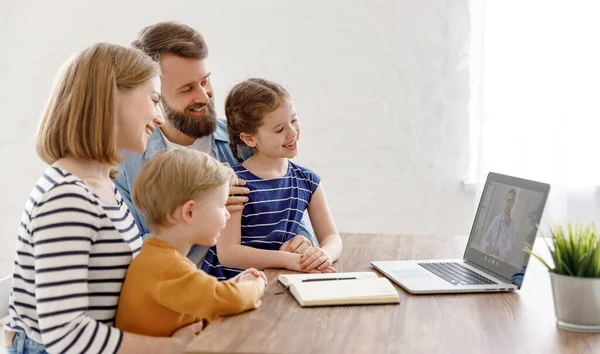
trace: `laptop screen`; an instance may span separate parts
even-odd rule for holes
[[[465,254],[466,259],[511,282],[519,287],[521,286],[525,270],[530,256],[523,250],[527,244],[532,245],[535,240],[537,229],[544,209],[549,189],[549,185],[496,174],[490,174],[486,183],[477,212]]]

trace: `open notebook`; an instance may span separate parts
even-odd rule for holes
[[[399,303],[399,299],[398,292],[387,278],[379,277],[376,273],[370,272],[348,272],[346,273],[316,274],[283,274],[279,275],[278,279],[289,291],[302,307],[341,305],[382,304],[395,303]]]

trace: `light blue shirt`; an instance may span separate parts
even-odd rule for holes
[[[132,186],[140,171],[148,159],[158,152],[167,149],[167,142],[158,128],[151,136],[144,153],[140,154],[122,151],[123,161],[117,168],[118,174],[114,182],[132,214],[144,240],[151,234],[145,222],[143,215],[137,210],[133,204],[131,196]],[[229,145],[229,137],[227,131],[226,121],[218,119],[217,129],[212,135],[212,150],[218,160],[233,167],[240,162],[234,157]],[[311,241],[313,245],[317,244],[310,225],[304,217],[297,233],[306,237]],[[201,264],[208,248],[203,246],[198,246],[194,253],[193,261],[197,264]],[[243,160],[251,156],[251,152],[247,148],[240,147],[237,152]]]

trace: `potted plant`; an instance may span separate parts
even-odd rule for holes
[[[600,332],[600,240],[596,226],[592,223],[587,225],[568,223],[564,226],[560,225],[550,228],[550,242],[544,238],[552,259],[553,267],[539,255],[533,253],[531,245],[527,245],[525,251],[534,256],[549,270],[553,294],[555,311],[557,319],[557,327],[566,330],[581,332]]]

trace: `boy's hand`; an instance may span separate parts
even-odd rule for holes
[[[310,247],[303,252],[301,256],[300,265],[300,269],[304,271],[317,270],[321,272],[327,269],[333,269],[332,263],[333,263],[331,258],[326,251],[321,248],[315,247]]]
[[[259,277],[263,282],[266,287],[268,280],[264,272],[258,270],[254,268],[250,268],[245,270],[241,273],[234,277],[229,280],[231,282],[237,283],[245,281],[256,281]]]
[[[239,282],[253,282],[257,284],[262,290],[264,295],[264,288],[265,290],[267,284],[266,277],[263,272],[263,276],[257,276],[253,273],[247,273],[241,275]]]
[[[305,251],[312,246],[311,242],[305,237],[301,235],[297,235],[292,238],[284,243],[279,250],[288,252],[301,254]]]
[[[240,194],[245,195],[249,194],[249,189],[245,187],[246,183],[245,180],[237,179],[234,185],[230,186],[229,191],[229,196],[226,203],[226,207],[229,213],[239,212],[243,210],[243,204],[249,201],[248,196],[240,196]]]

